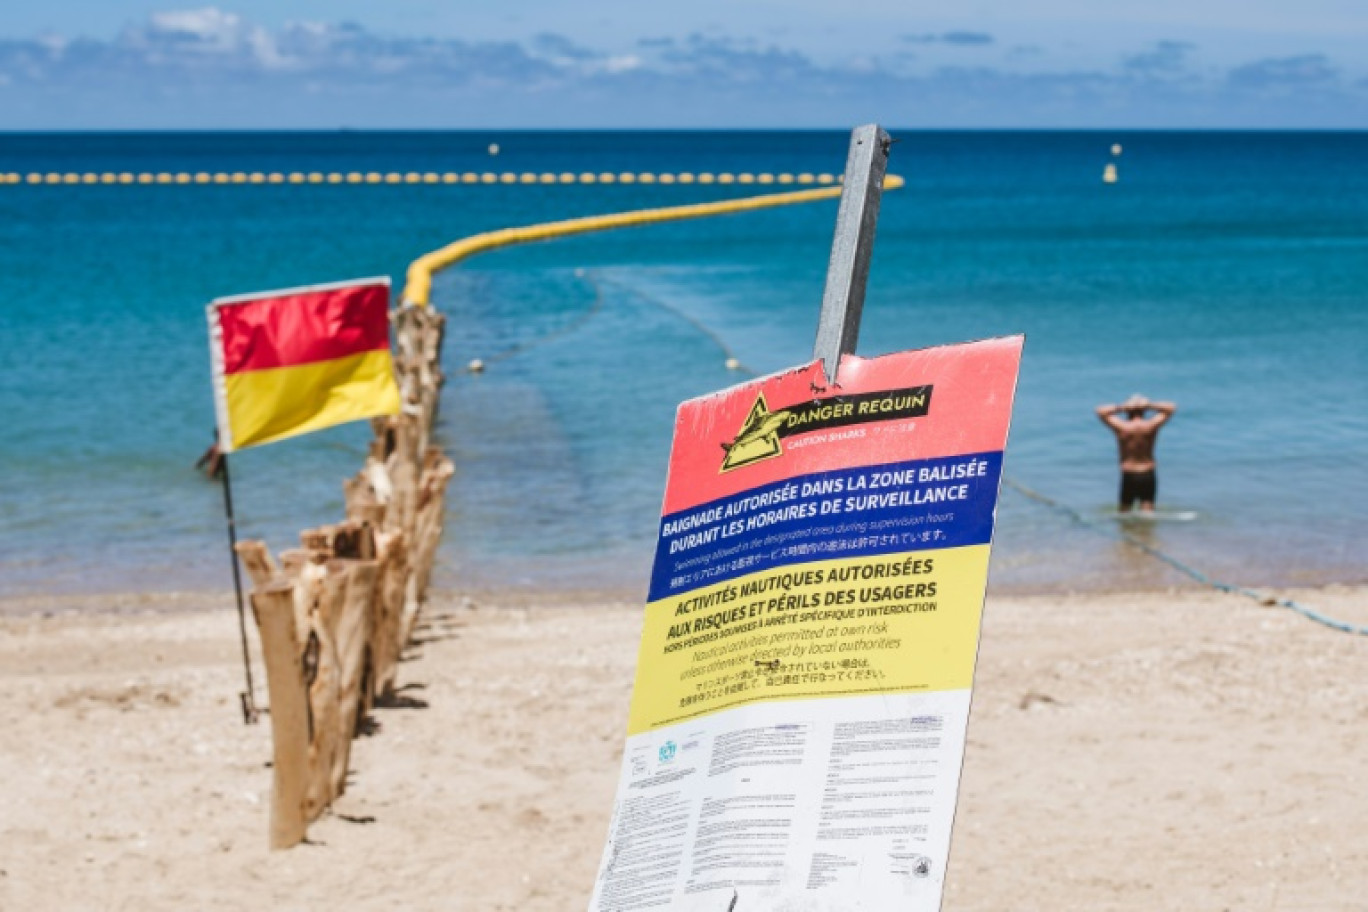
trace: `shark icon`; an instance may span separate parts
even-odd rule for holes
[[[741,429],[732,441],[720,443],[725,455],[721,469],[724,472],[759,461],[777,456],[783,452],[779,439],[779,432],[791,415],[787,410],[770,411],[763,394],[759,393]]]

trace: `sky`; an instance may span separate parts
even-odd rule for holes
[[[553,128],[840,127],[870,121],[906,128],[1368,128],[1368,1],[1345,0],[1152,0],[1143,4],[1070,0],[971,0],[954,4],[904,0],[701,0],[662,4],[628,0],[517,0],[440,2],[436,0],[228,0],[221,6],[184,6],[153,0],[49,0],[0,10],[0,129],[275,128]]]

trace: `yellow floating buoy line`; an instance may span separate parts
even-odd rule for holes
[[[475,254],[507,246],[617,228],[737,213],[836,198],[841,194],[841,186],[833,186],[686,205],[629,211],[491,231],[464,238],[426,254],[413,261],[408,268],[402,302],[424,307],[429,304],[433,274]],[[888,174],[884,181],[884,190],[895,190],[905,185],[904,178]]]
[[[438,184],[448,185],[529,184],[584,185],[607,184],[835,185],[841,182],[842,176],[829,173],[680,172],[676,173],[627,172],[433,172],[395,171],[301,172],[211,172],[0,172],[0,184],[59,185],[328,185],[351,184],[387,185]]]

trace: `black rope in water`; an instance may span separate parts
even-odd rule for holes
[[[577,277],[586,279],[594,292],[594,297],[588,309],[581,313],[566,325],[529,341],[516,344],[492,356],[482,359],[474,359],[467,368],[470,372],[480,372],[485,366],[503,361],[573,333],[580,329],[603,309],[604,299],[601,286],[591,274],[581,274],[577,273]]]
[[[1287,608],[1312,621],[1343,633],[1368,636],[1368,626],[1357,625],[1330,617],[1295,600],[1267,595],[1256,590],[1220,581],[1132,535],[1104,526],[1071,507],[1005,476],[1002,483],[1029,499],[1066,515],[1075,522],[1095,532],[1119,540],[1160,561],[1198,582],[1215,590],[1245,596],[1265,606]],[[628,292],[684,321],[715,344],[725,357],[727,368],[750,377],[758,376],[758,372],[742,363],[736,353],[719,333],[692,315],[665,301],[646,294],[621,282],[586,273],[582,276],[594,287],[595,297],[590,309],[565,327],[526,343],[514,346],[484,362],[492,363],[512,357],[578,330],[603,308],[603,285],[611,285]]]
[[[667,312],[684,321],[715,344],[725,356],[727,368],[752,377],[758,376],[758,372],[744,364],[719,333],[690,314],[668,302],[644,293],[621,282],[609,279],[599,278],[599,282],[617,287],[634,295],[652,305]]]
[[[1023,485],[1013,479],[1004,477],[1004,484],[1031,500],[1069,516],[1075,522],[1103,535],[1117,539],[1170,566],[1200,583],[1216,590],[1244,596],[1266,606],[1287,608],[1315,622],[1341,632],[1357,635],[1368,635],[1368,627],[1353,624],[1330,617],[1290,599],[1269,596],[1256,590],[1216,580],[1201,571],[1129,534],[1106,527],[1082,514],[1077,510]]]

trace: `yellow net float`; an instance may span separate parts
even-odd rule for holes
[[[410,184],[554,184],[763,184],[840,185],[844,175],[804,172],[754,173],[670,172],[520,172],[346,172],[295,172],[193,172],[32,172],[26,173],[0,172],[0,184],[192,184],[224,183],[279,184],[403,183]],[[904,186],[903,178],[888,174],[884,184],[889,190]]]

